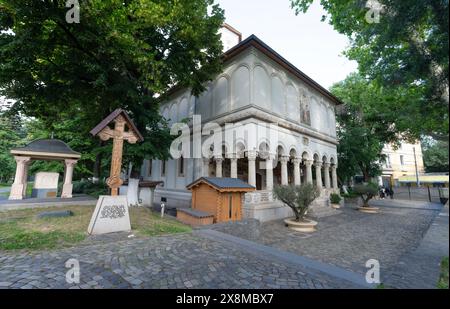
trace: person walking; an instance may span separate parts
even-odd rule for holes
[[[390,194],[389,194],[391,199],[394,199],[394,192],[392,188],[390,188],[389,192],[390,190]]]

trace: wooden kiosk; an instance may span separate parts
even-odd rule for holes
[[[192,225],[201,225],[224,222],[231,221],[237,221],[242,219],[242,205],[243,195],[247,192],[254,191],[255,187],[237,178],[224,178],[202,177],[187,186],[188,190],[192,191],[192,209],[177,209],[177,218],[183,222]]]

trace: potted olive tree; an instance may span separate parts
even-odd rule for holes
[[[283,220],[289,228],[296,231],[305,232],[311,232],[315,231],[316,221],[305,218],[309,207],[314,200],[320,195],[320,190],[311,184],[307,183],[299,186],[286,185],[282,186],[276,186],[273,191],[275,198],[279,200],[292,209],[295,215],[295,218],[290,218]]]
[[[370,206],[368,202],[378,194],[378,187],[376,184],[372,183],[368,183],[364,184],[354,185],[353,191],[358,194],[359,194],[363,202],[362,206],[358,207],[358,210],[365,213],[378,213],[379,209],[380,208]]]
[[[330,196],[330,199],[331,207],[335,209],[339,209],[341,207],[340,204],[340,203],[342,199],[340,195],[336,193],[332,193]]]

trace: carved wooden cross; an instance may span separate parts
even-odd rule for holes
[[[94,136],[98,136],[103,142],[113,138],[113,144],[111,164],[110,175],[106,182],[111,189],[111,195],[114,196],[118,195],[118,189],[122,184],[123,182],[120,176],[122,162],[123,148],[123,141],[125,140],[131,144],[135,144],[137,142],[142,142],[143,138],[138,130],[125,111],[121,109],[117,109],[103,120],[93,129],[89,132]],[[112,122],[114,122],[114,129],[111,129],[108,125]],[[124,131],[126,126],[129,131]]]

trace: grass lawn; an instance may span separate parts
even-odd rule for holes
[[[438,288],[441,289],[449,289],[449,257],[445,257],[441,262],[441,273],[440,278],[438,284]]]
[[[87,237],[87,228],[95,206],[68,206],[66,207],[58,207],[57,210],[72,210],[74,216],[62,218],[52,218],[40,219],[36,218],[36,214],[45,211],[56,210],[54,207],[4,211],[0,212],[0,250],[18,250],[22,249],[33,250],[53,249],[73,246],[83,240]],[[140,237],[146,237],[166,234],[187,232],[192,231],[190,227],[180,223],[174,219],[168,218],[161,219],[159,216],[148,209],[143,207],[137,208],[130,208],[130,217],[132,229],[135,236]]]

